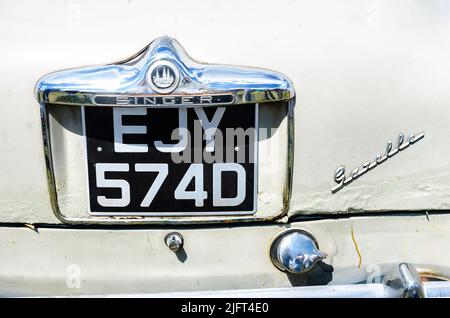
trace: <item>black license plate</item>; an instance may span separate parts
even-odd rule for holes
[[[94,215],[138,215],[153,216],[176,215],[220,215],[253,214],[256,210],[257,172],[257,104],[219,107],[168,108],[132,107],[84,107],[83,111],[88,177],[89,212]]]

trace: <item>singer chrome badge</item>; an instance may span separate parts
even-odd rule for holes
[[[342,189],[345,186],[349,184],[370,170],[371,170],[390,158],[412,145],[423,138],[425,135],[424,131],[416,135],[411,135],[405,140],[404,134],[400,133],[399,135],[397,148],[393,149],[393,145],[392,141],[388,141],[385,154],[383,155],[378,154],[373,161],[367,161],[360,167],[353,169],[347,176],[345,175],[346,171],[344,166],[339,166],[336,170],[334,176],[334,181],[338,184],[331,189],[331,193],[335,193]]]

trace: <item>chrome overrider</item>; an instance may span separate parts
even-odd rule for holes
[[[232,222],[243,221],[263,221],[280,218],[287,214],[289,208],[292,189],[294,146],[294,118],[295,92],[292,82],[282,74],[264,69],[199,63],[190,58],[175,39],[168,37],[162,37],[155,40],[143,49],[128,59],[111,64],[70,69],[51,73],[40,79],[35,86],[35,95],[40,105],[41,120],[49,190],[54,214],[61,222],[73,224],[141,224],[156,223],[160,224],[191,223],[193,219],[179,218],[151,219],[151,217],[129,217],[125,218],[96,216],[95,219],[84,217],[68,217],[61,212],[58,203],[49,127],[49,117],[47,105],[67,105],[93,107],[138,106],[165,107],[183,107],[228,105],[279,102],[286,106],[288,142],[286,170],[286,180],[283,192],[283,209],[274,217],[240,216],[221,218],[204,217],[196,219],[195,222],[204,223]],[[153,77],[150,71],[162,65],[163,69]],[[163,81],[160,77],[165,77]]]
[[[420,277],[417,271],[411,264],[406,263],[402,263],[397,267],[395,267],[389,272],[385,275],[384,280],[385,284],[390,287],[400,291],[402,298],[424,298],[424,292],[423,287],[421,283]]]

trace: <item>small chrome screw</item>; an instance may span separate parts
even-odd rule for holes
[[[176,252],[182,248],[183,244],[183,238],[181,234],[176,232],[173,232],[166,235],[164,240],[166,245],[174,252]]]

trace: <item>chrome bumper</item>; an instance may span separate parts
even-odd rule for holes
[[[381,283],[376,284],[333,285],[323,286],[311,286],[284,288],[251,289],[235,290],[210,291],[190,292],[161,293],[149,294],[133,294],[82,296],[83,297],[112,297],[155,298],[401,298],[402,294],[400,291]],[[423,283],[424,297],[431,298],[450,297],[450,282],[427,282]]]
[[[450,297],[450,281],[441,281],[421,282],[420,278],[416,270],[412,265],[405,263],[401,263],[392,271],[386,274],[383,279],[383,283],[365,284],[311,286],[283,288],[249,289],[235,290],[205,291],[164,293],[142,294],[100,295],[87,297],[125,297],[148,298],[435,298]]]

